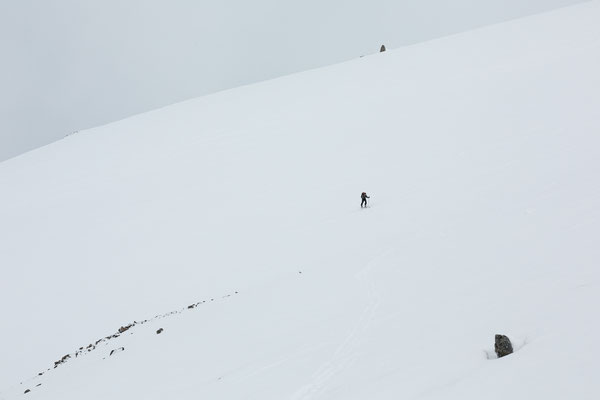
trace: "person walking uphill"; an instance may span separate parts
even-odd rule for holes
[[[367,199],[371,197],[367,196],[366,192],[362,192],[361,197],[362,201],[361,202],[361,207],[362,209],[364,204],[364,207],[367,207]]]

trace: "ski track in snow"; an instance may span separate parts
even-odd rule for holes
[[[368,277],[371,272],[381,260],[391,253],[391,249],[384,252],[369,262],[365,268],[355,274],[355,278],[359,280],[363,287],[367,300],[366,304],[355,324],[336,349],[332,357],[320,366],[313,375],[312,381],[301,388],[289,398],[292,400],[315,400],[324,397],[324,394],[327,389],[327,384],[331,379],[340,374],[354,362],[355,358],[355,354],[354,350],[361,341],[361,334],[367,331],[376,311],[380,304],[382,299],[377,291],[373,280]]]

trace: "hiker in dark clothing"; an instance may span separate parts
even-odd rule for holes
[[[366,192],[362,192],[361,197],[362,201],[361,202],[361,207],[362,209],[364,204],[364,207],[367,207],[367,200],[365,200],[371,197],[367,196]]]

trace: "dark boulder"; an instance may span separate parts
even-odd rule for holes
[[[495,334],[495,351],[499,359],[500,358],[513,353],[513,348],[510,340],[506,335]]]
[[[380,52],[385,52],[386,50],[386,49],[385,45],[381,45]]]

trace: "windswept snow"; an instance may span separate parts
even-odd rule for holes
[[[600,397],[597,307],[599,303],[600,151],[600,1],[585,4],[204,97],[69,136],[64,140],[0,164],[0,245],[2,324],[0,339],[0,399],[30,398],[49,399],[344,399],[596,399]],[[150,320],[53,369],[54,361],[116,331],[122,324]],[[492,343],[497,332],[511,337],[516,353],[495,360]],[[371,195],[371,208],[359,209],[361,191]]]

